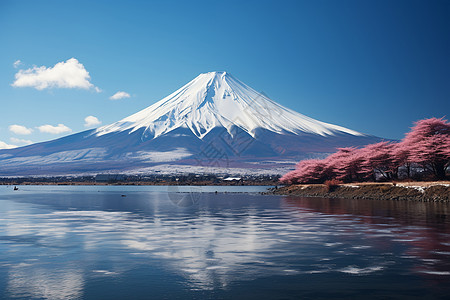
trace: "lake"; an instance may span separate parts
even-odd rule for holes
[[[267,187],[92,186],[20,186],[18,192],[7,186],[0,186],[0,298],[5,299],[303,299],[449,299],[450,292],[450,204],[332,199],[260,195]]]

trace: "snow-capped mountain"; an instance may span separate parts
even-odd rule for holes
[[[307,157],[322,156],[334,151],[336,147],[351,146],[361,146],[381,139],[363,134],[353,130],[315,120],[282,106],[238,80],[227,72],[208,72],[200,75],[167,97],[140,111],[115,123],[55,140],[19,148],[0,151],[0,175],[41,174],[64,174],[110,172],[181,172],[238,173],[253,172],[282,173],[298,160]]]
[[[179,128],[187,128],[200,139],[207,135],[212,129],[219,127],[227,128],[228,133],[232,134],[230,130],[235,125],[253,137],[257,129],[263,129],[280,134],[288,133],[295,134],[310,133],[324,136],[345,133],[357,136],[364,136],[361,133],[342,127],[318,121],[295,112],[280,105],[236,79],[230,74],[226,72],[208,72],[200,75],[184,86],[170,95],[145,109],[118,122],[100,128],[94,133],[98,136],[113,132],[131,130],[131,133],[141,128],[145,128],[144,136],[155,138]]]

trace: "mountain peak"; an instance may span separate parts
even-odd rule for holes
[[[318,121],[298,113],[282,106],[238,80],[225,71],[215,71],[201,74],[173,93],[161,100],[141,111],[115,123],[98,128],[94,133],[98,136],[118,131],[118,132],[127,131],[133,132],[141,128],[145,128],[144,135],[148,137],[157,138],[178,128],[189,128],[200,140],[214,128],[223,127],[232,135],[232,129],[235,125],[254,137],[258,128],[264,129],[281,134],[294,134],[309,133],[324,136],[342,133],[358,136],[364,136],[361,133],[339,126]]]
[[[210,71],[212,72],[201,73],[200,75],[210,74],[211,75],[224,75],[229,74],[228,72],[224,71]]]
[[[205,83],[216,81],[221,81],[226,80],[227,77],[231,77],[231,74],[225,71],[213,71],[209,72],[199,74],[196,78],[195,78],[191,81],[201,81]]]

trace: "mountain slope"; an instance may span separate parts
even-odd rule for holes
[[[246,85],[226,72],[212,72],[202,74],[167,97],[140,111],[115,123],[55,140],[19,148],[0,151],[0,175],[61,174],[111,172],[151,172],[160,171],[173,172],[175,168],[191,172],[216,172],[239,173],[249,169],[255,172],[266,172],[281,173],[291,166],[293,162],[306,157],[322,156],[334,151],[336,147],[351,146],[362,146],[382,139],[339,126],[318,121],[284,107]]]
[[[120,121],[100,128],[96,132],[97,136],[119,131],[131,130],[132,132],[140,128],[145,128],[145,137],[156,138],[177,128],[189,128],[200,140],[214,128],[223,127],[229,130],[233,125],[239,127],[254,137],[256,129],[261,128],[280,134],[285,133],[314,133],[322,136],[343,133],[359,136],[364,136],[361,133],[342,127],[318,121],[295,112],[280,105],[241,82],[226,72],[212,72],[202,74],[172,94],[143,110]]]

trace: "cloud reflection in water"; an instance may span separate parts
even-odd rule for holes
[[[87,280],[101,280],[105,277],[119,278],[123,275],[143,266],[161,265],[165,272],[179,275],[190,289],[208,290],[228,287],[233,283],[271,276],[288,276],[307,274],[337,273],[362,276],[384,273],[404,259],[391,253],[401,244],[405,252],[400,254],[422,257],[427,250],[422,241],[429,238],[426,226],[403,225],[390,217],[371,216],[347,210],[334,212],[308,204],[275,197],[246,195],[207,195],[194,207],[176,207],[166,194],[148,195],[142,194],[129,194],[126,200],[105,202],[107,206],[96,210],[91,210],[71,204],[72,210],[64,206],[51,204],[39,205],[21,202],[5,201],[7,209],[1,211],[1,241],[2,259],[10,264],[0,266],[8,269],[7,292],[14,297],[28,296],[39,298],[64,299],[81,297]],[[435,253],[436,262],[420,263],[425,268],[418,271],[444,275],[449,271],[434,266],[443,264],[448,267],[448,256]],[[441,244],[441,253],[450,247]]]

